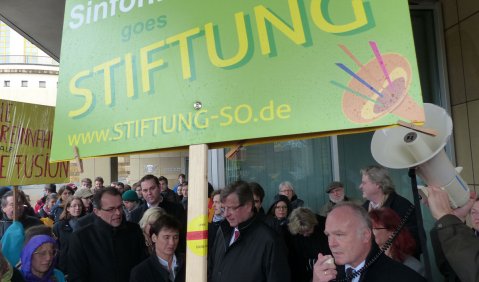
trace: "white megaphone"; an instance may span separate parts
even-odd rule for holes
[[[461,178],[459,174],[462,168],[454,168],[446,154],[443,148],[446,144],[452,132],[452,121],[450,117],[444,109],[432,104],[424,103],[425,117],[425,121],[424,128],[429,128],[437,131],[437,136],[432,136],[404,127],[389,128],[376,131],[372,139],[371,146],[371,151],[374,158],[378,163],[386,167],[395,169],[410,168],[416,167],[417,173],[428,185],[440,187],[448,192],[451,207],[455,208],[463,206],[469,200],[470,194],[467,183]]]

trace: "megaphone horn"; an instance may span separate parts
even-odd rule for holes
[[[451,206],[455,208],[462,206],[469,200],[470,192],[467,184],[461,177],[454,167],[445,153],[444,148],[452,132],[452,121],[450,117],[444,109],[432,104],[424,103],[425,117],[426,117],[424,127],[433,129],[437,132],[436,136],[428,135],[408,128],[402,127],[389,128],[376,131],[372,138],[371,147],[371,151],[373,156],[376,161],[385,167],[399,169],[416,167],[418,175],[429,185],[441,187],[447,191],[449,195]]]

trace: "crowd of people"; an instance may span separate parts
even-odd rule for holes
[[[325,190],[329,198],[317,215],[297,194],[293,184],[287,181],[281,183],[271,205],[263,208],[265,192],[259,183],[239,181],[230,184],[222,189],[209,188],[210,209],[211,213],[208,229],[208,282],[229,281],[313,282],[328,281],[425,281],[424,265],[419,260],[421,252],[413,205],[397,193],[386,169],[379,166],[371,166],[361,170],[362,181],[359,187],[365,200],[353,199],[345,195],[344,185],[340,182],[332,182]],[[185,281],[188,186],[185,175],[180,174],[176,185],[170,190],[167,178],[147,174],[131,187],[120,182],[114,182],[106,188],[102,177],[82,179],[80,187],[71,184],[61,186],[58,190],[55,184],[46,184],[43,197],[32,207],[23,192],[19,190],[18,205],[14,204],[13,193],[6,188],[0,188],[2,216],[0,223],[0,237],[2,244],[0,255],[0,277],[17,281]],[[452,210],[442,189],[429,187],[431,213],[438,221],[433,230],[437,263],[445,275],[467,281],[478,281],[477,248],[466,252],[456,249],[457,244],[470,248],[465,242],[471,243],[479,233],[479,202],[474,199],[460,209]],[[457,257],[469,256],[474,270],[456,262]],[[474,228],[470,230],[462,221],[469,211]],[[455,233],[461,233],[464,238],[455,238]],[[12,219],[16,207],[17,221]]]

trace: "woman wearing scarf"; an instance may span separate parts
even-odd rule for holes
[[[24,247],[21,254],[21,272],[26,282],[63,282],[66,281],[62,272],[54,268],[56,260],[57,250],[58,252],[56,241],[51,237],[47,235],[38,235],[31,238],[31,239]]]

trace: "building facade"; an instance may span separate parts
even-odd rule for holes
[[[59,69],[59,64],[54,60],[4,23],[0,21],[0,98],[4,99],[43,105],[54,106],[56,102],[56,98]]]

